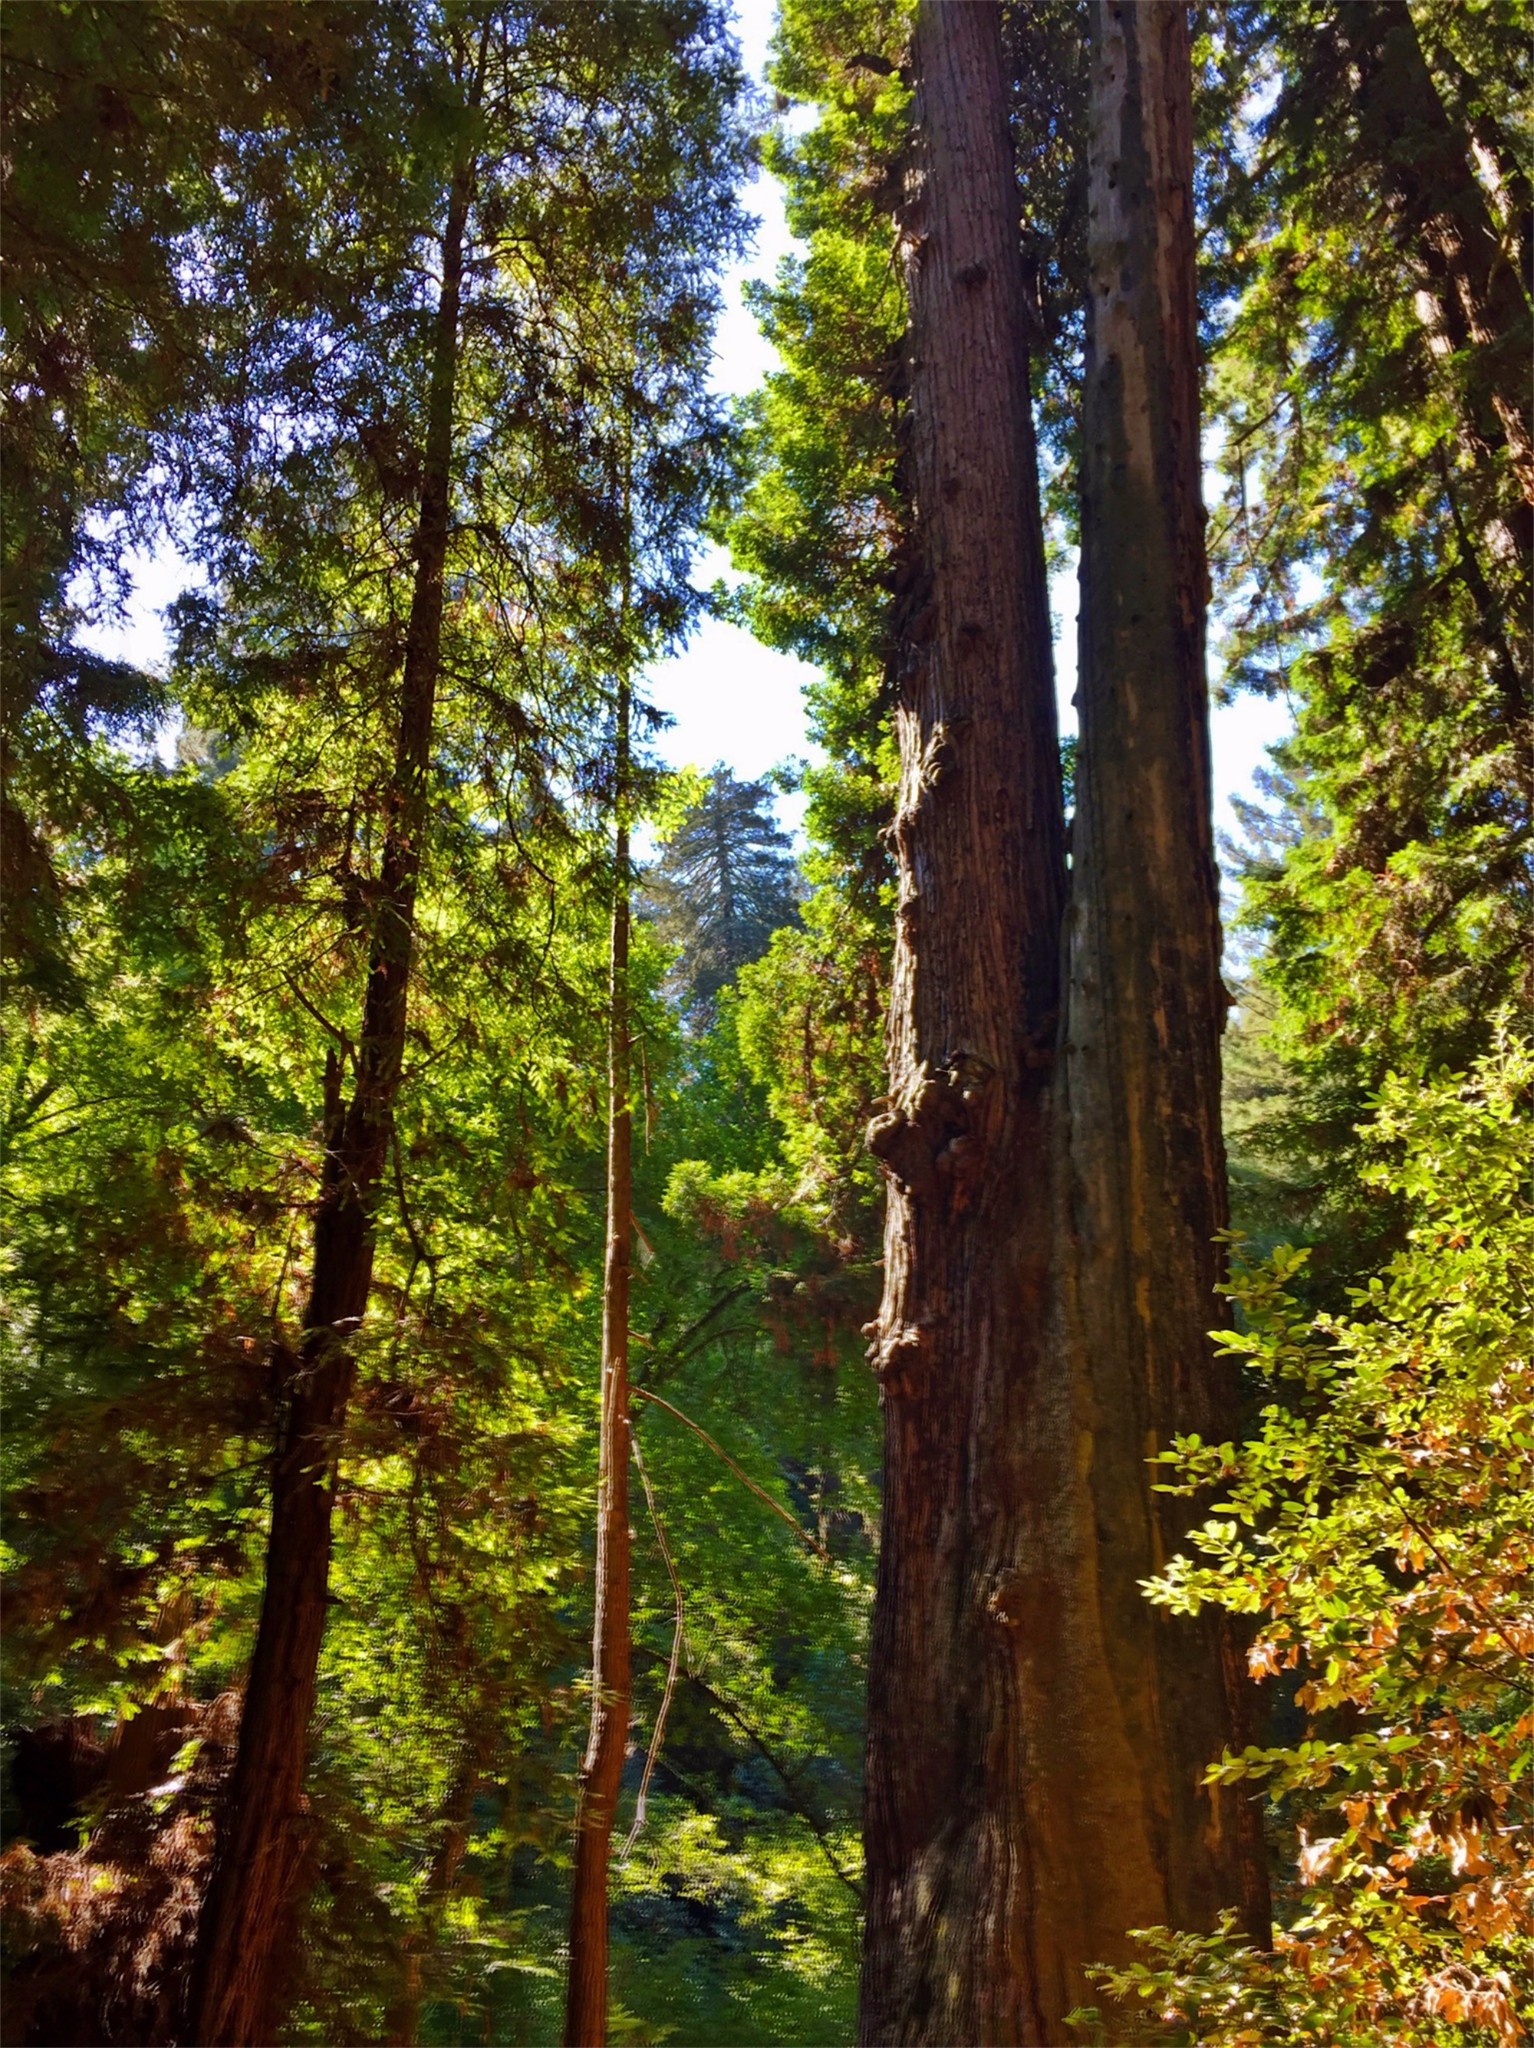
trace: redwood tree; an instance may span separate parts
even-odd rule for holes
[[[1042,2033],[1017,1911],[1028,1885],[1026,1722],[1008,1571],[1011,1532],[1031,1480],[1019,1461],[1021,1402],[1046,1374],[1050,1227],[1047,1098],[1056,1022],[1060,916],[1065,884],[1063,824],[1026,345],[1025,302],[1000,8],[927,0],[916,17],[916,146],[900,228],[912,322],[909,421],[918,571],[906,600],[897,714],[902,774],[893,834],[900,872],[889,1032],[889,1106],[869,1135],[888,1172],[885,1290],[873,1353],[885,1405],[884,1512],[870,1664],[866,1833],[868,1901],[860,2026],[867,2042],[1036,2040]]]
[[[1067,906],[1028,385],[1023,260],[998,7],[919,6],[914,53],[916,158],[903,225],[911,312],[911,460],[922,582],[907,619],[900,701],[899,899],[890,1027],[891,1105],[869,1134],[890,1175],[886,1289],[875,1352],[886,1404],[886,1510],[870,1677],[867,1936],[862,2027],[865,2041],[1061,2042],[1092,1962],[1120,1956],[1130,1926],[1206,1923],[1231,1903],[1260,1931],[1266,1908],[1251,1809],[1200,1789],[1201,1772],[1238,1731],[1240,1674],[1219,1634],[1167,1628],[1139,1591],[1180,1529],[1154,1492],[1151,1459],[1177,1429],[1228,1432],[1205,1332],[1218,1315],[1215,1234],[1225,1219],[1219,1119],[1220,942],[1209,810],[1188,38],[1181,4],[1092,5],[1088,374],[1083,413],[1081,781]]]
[[[1208,741],[1190,61],[1186,8],[1177,0],[1092,0],[1086,353],[1081,462],[1080,737],[1058,1093],[1056,1403],[1030,1408],[1030,1426],[1047,1442],[1068,1416],[1069,1455],[1050,1468],[1060,1494],[1031,1493],[1027,1552],[1045,1562],[1047,1621],[1027,1645],[1037,1681],[1034,1765],[1044,1792],[1034,1830],[1051,1872],[1049,1908],[1035,1919],[1034,1952],[1050,2039],[1084,1991],[1083,1963],[1123,1953],[1126,1929],[1153,1923],[1205,1927],[1232,1905],[1259,1939],[1267,1921],[1258,1809],[1236,1789],[1205,1790],[1201,1774],[1240,1733],[1245,1680],[1239,1650],[1215,1628],[1172,1624],[1146,1604],[1140,1584],[1178,1544],[1186,1525],[1180,1504],[1155,1491],[1154,1456],[1181,1430],[1218,1443],[1235,1435],[1234,1384],[1206,1336],[1220,1316],[1218,1234],[1227,1221],[1218,1046],[1225,1015]]]

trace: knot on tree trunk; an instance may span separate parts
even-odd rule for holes
[[[900,792],[892,825],[886,829],[898,849],[909,850],[911,830],[919,820],[925,802],[958,765],[957,738],[970,721],[962,717],[935,722],[925,729],[919,714],[903,706],[897,706],[895,721],[903,763]],[[903,629],[906,642],[919,645],[932,638],[937,629],[938,615],[935,603],[927,601]]]
[[[876,1322],[865,1327],[875,1335],[866,1356],[885,1395],[909,1393],[915,1389],[923,1376],[922,1367],[934,1349],[935,1325],[926,1318],[915,1322],[897,1322],[885,1333]]]
[[[998,1572],[992,1581],[985,1602],[985,1611],[992,1621],[1005,1628],[1015,1628],[1020,1626],[1028,1610],[1031,1589],[1027,1576],[1015,1567],[1008,1567]]]
[[[974,1054],[959,1052],[936,1071],[925,1061],[893,1105],[869,1123],[866,1144],[913,1200],[944,1194],[952,1207],[961,1207],[980,1177],[985,1161],[984,1107],[996,1075],[988,1063]]]
[[[949,723],[935,722],[913,750],[914,773],[911,778],[915,803],[938,785],[955,766],[957,759],[954,727],[967,724],[967,720],[957,719]],[[931,614],[931,630],[936,631],[936,607],[930,604],[924,609],[923,618]],[[913,625],[910,637],[922,638]]]

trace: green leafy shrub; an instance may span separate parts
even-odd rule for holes
[[[1534,1053],[1507,1039],[1468,1076],[1419,1088],[1392,1077],[1363,1130],[1372,1185],[1404,1202],[1412,1220],[1408,1242],[1339,1314],[1306,1315],[1288,1287],[1306,1254],[1283,1246],[1232,1283],[1244,1326],[1220,1338],[1273,1388],[1252,1442],[1214,1446],[1188,1436],[1165,1454],[1179,1491],[1220,1490],[1192,1548],[1146,1588],[1157,1604],[1187,1614],[1210,1602],[1257,1620],[1249,1665],[1264,1680],[1294,1673],[1295,1739],[1223,1758],[1209,1778],[1266,1785],[1294,1839],[1272,1953],[1255,1953],[1226,1926],[1212,1936],[1153,1930],[1143,1937],[1149,1960],[1098,1975],[1109,1996],[1143,2013],[1143,2038],[1234,2047],[1235,2043],[1519,2043],[1534,2016],[1534,1232],[1527,1117]]]

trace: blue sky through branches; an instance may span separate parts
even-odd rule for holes
[[[761,645],[742,629],[719,620],[705,620],[683,652],[652,667],[646,684],[651,701],[674,721],[659,737],[658,750],[670,765],[707,768],[722,760],[741,778],[757,778],[777,763],[815,754],[806,732],[803,687],[813,673],[804,663]],[[721,394],[745,394],[775,366],[776,358],[743,301],[744,286],[751,277],[770,276],[792,247],[777,183],[763,171],[751,187],[747,202],[760,221],[753,252],[724,279],[725,309],[717,337],[714,384]],[[169,548],[129,557],[133,594],[122,619],[82,631],[81,638],[100,652],[155,668],[165,659],[166,639],[160,614],[187,582],[187,565]],[[1212,731],[1216,825],[1225,832],[1237,829],[1229,797],[1252,795],[1252,775],[1266,761],[1266,748],[1290,729],[1289,707],[1281,702],[1246,697],[1212,712]],[[1077,595],[1074,575],[1066,572],[1051,582],[1062,724],[1072,731]],[[736,22],[748,74],[761,83],[772,29],[774,0],[736,0]],[[801,825],[804,800],[791,796],[778,799],[779,818],[792,831]],[[699,563],[699,581],[711,581],[728,567],[724,554],[711,549]]]
[[[786,758],[814,754],[805,730],[802,688],[813,673],[805,664],[762,646],[741,628],[714,619],[703,623],[683,653],[654,667],[648,681],[652,701],[675,721],[659,740],[660,753],[673,765],[706,767],[722,759],[741,777],[756,777]],[[777,364],[774,350],[764,341],[743,301],[743,286],[753,276],[770,276],[792,246],[778,186],[761,172],[748,197],[760,223],[753,253],[725,279],[725,309],[716,348],[715,385],[720,392],[746,394]],[[1230,796],[1251,796],[1253,773],[1266,762],[1266,748],[1289,731],[1291,716],[1285,703],[1246,697],[1228,706],[1214,706],[1212,717],[1213,774],[1217,829],[1236,831]],[[1077,589],[1073,571],[1055,576],[1051,588],[1062,726],[1073,731]],[[772,30],[774,0],[736,0],[736,21],[748,74],[761,82]],[[797,829],[803,813],[802,799],[780,798],[779,812],[784,824]],[[719,554],[703,564],[703,576],[710,581],[726,564]]]

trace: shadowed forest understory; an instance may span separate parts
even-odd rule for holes
[[[0,15],[4,115],[3,764],[5,1575],[3,1923],[6,2043],[807,2048],[849,2043],[1514,2048],[1534,2031],[1534,1214],[1530,1191],[1533,17],[1507,0],[781,0],[765,91],[746,77],[725,0],[9,0]],[[812,761],[664,768],[651,677],[711,617],[807,664]],[[795,250],[748,292],[778,366],[744,399],[719,396],[714,355],[726,275],[750,253],[756,176],[780,182]],[[1208,709],[1255,696],[1293,714],[1231,836],[1215,834]],[[172,563],[164,662],[129,659],[123,624]],[[1069,570],[1080,619],[1050,619]]]

